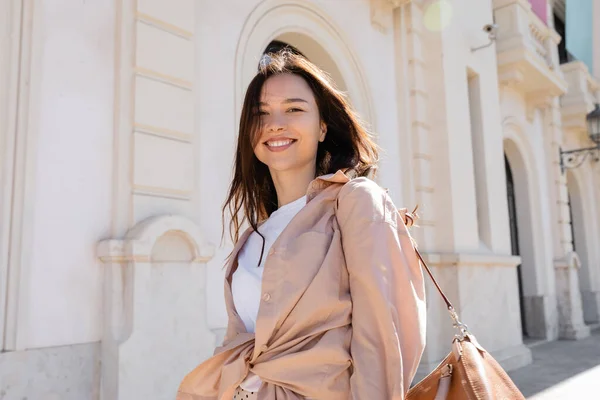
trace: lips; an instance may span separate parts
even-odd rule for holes
[[[290,147],[293,143],[297,142],[296,141],[295,139],[285,138],[279,138],[275,139],[271,139],[264,143],[269,150],[271,151],[275,151],[276,152],[285,150]]]
[[[265,144],[269,147],[280,147],[288,145],[294,142],[296,140],[290,139],[275,139],[265,142]]]

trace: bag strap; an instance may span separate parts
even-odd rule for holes
[[[453,326],[460,332],[457,336],[461,341],[465,336],[470,334],[466,325],[461,322],[458,315],[449,299],[444,293],[427,264],[418,250],[416,243],[413,239],[413,247],[422,266],[429,276],[446,305],[451,317],[453,321]],[[406,226],[409,228],[414,225],[419,218],[417,212],[418,204],[411,213],[405,208],[398,210],[403,217]]]
[[[424,260],[422,256],[416,247],[414,248],[423,268],[425,269],[431,279],[437,290],[443,299],[446,304],[448,309],[454,309],[453,306],[450,301],[444,293]]]
[[[439,285],[433,274],[427,265],[422,256],[418,250],[415,245],[414,249],[419,259],[421,264],[431,279],[437,290],[446,304],[449,313],[453,321],[453,326],[460,332],[456,337],[460,340],[464,340],[465,336],[470,335],[467,325],[466,325],[460,321],[459,317],[452,304],[443,291]]]
[[[411,238],[412,244],[415,251],[422,266],[426,271],[446,305],[451,317],[453,321],[453,325],[460,333],[456,336],[459,340],[463,340],[465,336],[470,335],[467,326],[460,321],[459,317],[452,304],[439,285],[433,274],[417,248],[416,242]],[[405,208],[398,209],[398,211],[401,215],[407,228],[411,228],[420,217],[417,213],[418,205],[410,212]],[[335,205],[335,211],[337,214],[337,206],[340,199],[336,199]]]
[[[450,317],[454,321],[453,325],[458,331],[458,335],[455,336],[459,340],[464,340],[467,335],[471,335],[467,326],[461,322],[457,312],[452,304],[448,298],[444,293],[444,292],[433,276],[433,274],[427,265],[416,246],[414,248],[417,256],[421,262],[421,264],[431,279],[435,287],[446,304]]]

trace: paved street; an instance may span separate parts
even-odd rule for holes
[[[600,399],[600,329],[595,329],[590,337],[579,341],[558,341],[545,343],[532,347],[533,363],[520,369],[510,372],[510,376],[528,399],[541,400]]]

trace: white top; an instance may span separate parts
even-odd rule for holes
[[[248,332],[254,333],[261,297],[262,276],[268,253],[273,244],[288,224],[306,203],[306,195],[281,207],[272,213],[268,219],[257,229],[265,238],[265,242],[262,260],[260,266],[257,265],[260,259],[263,240],[257,232],[252,232],[238,254],[238,266],[232,277],[232,295],[236,311],[242,320]],[[257,392],[262,383],[259,377],[251,373],[240,386],[244,391]]]

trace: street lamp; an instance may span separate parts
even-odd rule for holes
[[[600,161],[600,105],[596,104],[594,109],[586,117],[589,137],[596,145],[595,147],[591,147],[566,151],[560,150],[560,161],[561,171],[564,173],[565,168],[569,169],[576,168],[582,165],[582,164],[588,156],[592,156],[594,161]]]

